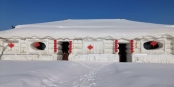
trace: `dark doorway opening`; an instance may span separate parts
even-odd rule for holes
[[[120,43],[119,46],[118,50],[119,48],[119,58],[120,62],[127,62],[127,58],[126,55],[127,57],[126,48],[126,44],[122,43]]]
[[[69,52],[68,53],[69,49],[69,42],[62,42],[62,50],[63,56],[63,60],[68,60]]]

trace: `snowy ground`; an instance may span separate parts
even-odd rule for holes
[[[153,64],[131,63],[124,63],[104,62],[78,62],[58,61],[54,61],[50,62],[44,61],[0,61],[0,87],[174,87],[174,65],[172,64]]]

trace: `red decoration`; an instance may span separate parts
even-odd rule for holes
[[[55,45],[54,43],[54,49],[58,48],[57,47],[56,43]]]
[[[14,45],[13,43],[9,43],[8,45],[11,49],[12,47],[13,49]]]
[[[54,49],[54,52],[57,52],[57,49]]]
[[[93,46],[91,44],[87,47],[89,50],[93,49]]]
[[[134,46],[132,42],[131,47],[132,49]]]
[[[54,40],[54,51],[56,54],[57,50],[57,40]]]
[[[58,43],[57,42],[57,40],[54,40],[54,44]]]
[[[150,44],[154,47],[157,43],[158,42],[152,41]]]
[[[134,40],[130,40],[130,48],[132,54],[134,51]]]
[[[118,52],[118,40],[115,40],[115,52]]]
[[[69,53],[72,53],[72,41],[69,41]]]
[[[35,45],[35,47],[39,47],[40,46],[39,42],[36,42]]]
[[[135,41],[131,40],[129,41],[132,43]]]

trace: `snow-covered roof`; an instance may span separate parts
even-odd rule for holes
[[[174,28],[172,27],[167,27],[171,25],[156,24],[140,22],[123,19],[77,19],[75,20],[70,19],[66,20],[60,21],[41,23],[32,24],[20,25],[16,26],[16,28],[0,32],[0,37],[6,38],[19,37],[23,38],[30,37],[37,37],[42,38],[46,37],[59,38],[67,38],[71,39],[78,38],[84,38],[89,37],[98,38],[102,38],[109,37],[117,39],[120,38],[129,38],[131,39],[136,38],[140,38],[144,36],[151,36],[160,37],[163,35],[169,35],[174,36]]]

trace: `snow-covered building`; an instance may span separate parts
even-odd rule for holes
[[[1,60],[61,60],[78,61],[82,60],[95,61],[105,61],[128,62],[149,62],[156,63],[154,62],[167,63],[174,63],[174,28],[169,25],[158,24],[139,22],[122,19],[79,19],[77,20],[67,20],[51,22],[21,25],[19,25],[12,29],[0,32],[0,44]]]

